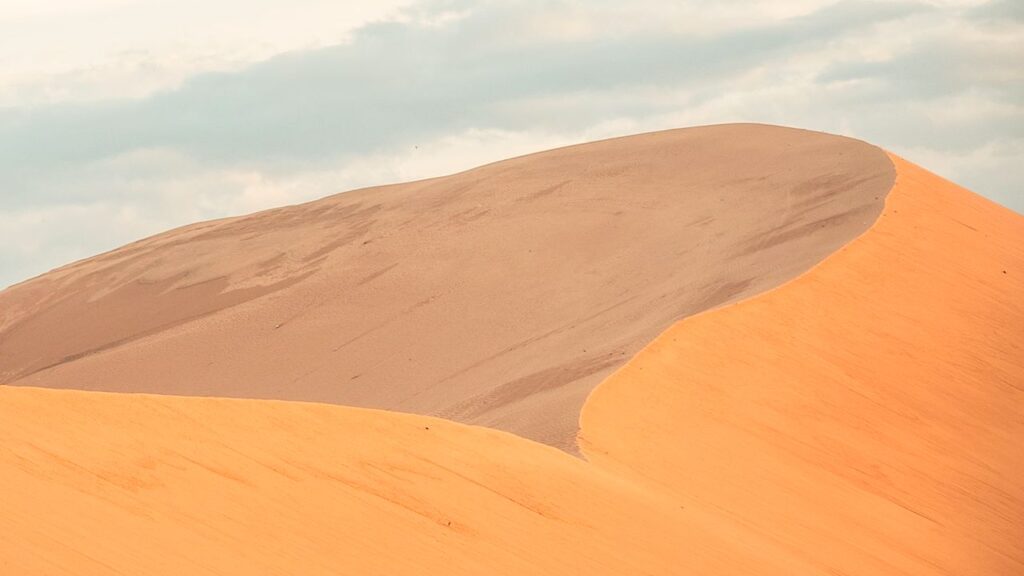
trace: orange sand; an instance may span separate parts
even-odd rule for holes
[[[654,492],[629,484],[561,451],[502,432],[419,416],[324,405],[273,401],[190,398],[0,387],[0,573],[14,575],[59,574],[211,575],[216,574],[468,574],[673,574],[709,570],[718,574],[735,570],[783,575],[802,570],[770,543],[723,519],[688,513]]]
[[[808,273],[767,294],[677,323],[594,391],[581,415],[581,446],[590,462],[507,433],[414,415],[304,403],[99,393],[0,386],[0,574],[865,574],[1024,574],[1024,458],[1018,444],[1024,436],[1024,309],[1024,219],[895,158],[899,175],[883,216],[869,231]]]
[[[1024,242],[1023,218],[896,157],[897,180],[882,217],[868,232],[805,275],[770,293],[677,323],[593,392],[581,413],[581,449],[594,464],[674,491],[680,503],[715,510],[778,542],[794,556],[833,574],[1024,574]]]

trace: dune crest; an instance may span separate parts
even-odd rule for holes
[[[1024,218],[894,156],[898,176],[881,218],[869,231],[810,271],[778,289],[740,303],[681,321],[665,332],[593,392],[581,413],[581,448],[588,459],[602,467],[675,493],[681,503],[712,507],[786,546],[796,557],[832,574],[1016,574],[1024,571],[1024,417]]]

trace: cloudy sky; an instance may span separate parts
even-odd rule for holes
[[[373,3],[301,0],[0,0],[0,287],[176,225],[307,200],[357,187],[439,175],[514,155],[587,140],[665,128],[738,121],[785,124],[849,135],[879,144],[1018,211],[1024,213],[1024,1],[936,0],[889,2],[796,0],[636,1],[533,0],[520,2],[386,0]]]

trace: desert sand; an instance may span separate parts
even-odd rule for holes
[[[561,451],[502,432],[415,415],[297,402],[177,397],[0,387],[0,566],[5,574],[31,575],[70,574],[231,575],[254,574],[672,574],[702,569],[785,575],[803,571],[804,565],[790,561],[778,546],[725,519],[687,512],[656,492],[625,482]]]
[[[623,214],[641,212],[627,236],[642,240],[651,260],[634,249],[604,260],[600,235],[615,219],[606,214],[580,229],[593,231],[595,253],[574,256],[616,269],[601,281],[554,264],[540,268],[560,289],[531,293],[537,307],[548,297],[569,307],[568,289],[587,306],[608,305],[590,293],[613,283],[621,305],[566,314],[522,345],[490,357],[480,349],[539,326],[501,327],[505,293],[534,285],[515,257],[501,263],[525,273],[491,300],[492,323],[465,320],[444,304],[458,292],[500,287],[500,265],[486,282],[467,275],[443,296],[366,328],[339,346],[409,345],[371,357],[383,375],[424,351],[473,359],[466,372],[425,389],[452,387],[450,403],[403,403],[400,395],[429,396],[412,380],[364,380],[387,389],[361,392],[400,410],[445,413],[473,421],[452,407],[472,397],[497,404],[493,425],[512,430],[518,409],[560,421],[579,409],[579,456],[566,452],[572,443],[532,422],[523,435],[428,416],[308,402],[45,389],[32,386],[287,397],[289,381],[272,388],[262,370],[291,375],[325,338],[331,343],[360,303],[377,302],[364,315],[394,310],[383,296],[353,289],[336,253],[389,242],[385,236],[359,236],[304,263],[292,253],[261,264],[280,245],[258,236],[262,218],[308,232],[307,219],[368,210],[361,195],[403,195],[404,187],[379,188],[304,206],[180,230],[62,269],[1,293],[0,369],[14,386],[0,386],[0,565],[15,574],[852,574],[1020,574],[1024,568],[1024,453],[1019,448],[1024,430],[1024,218],[882,151],[885,169],[875,167],[877,147],[788,129],[742,126],[692,131],[764,135],[765,139],[798,152],[765,159],[760,169],[790,177],[790,192],[760,212],[739,201],[706,208],[714,223],[761,226],[760,237],[722,227],[699,249],[670,234],[672,217],[692,231],[702,227],[663,204],[619,204]],[[566,153],[535,178],[549,182],[560,161],[576,160],[597,172],[593,184],[643,169],[666,178],[686,167],[666,161],[629,169],[690,138],[685,129],[555,151],[480,168],[530,181],[530,162]],[[471,385],[475,374],[503,374],[516,362],[567,361],[600,344],[597,337],[611,338],[617,351],[639,338],[639,352],[574,380],[547,374],[543,392],[516,378]],[[777,187],[750,184],[757,156],[738,156],[736,173],[714,172],[723,184],[702,184],[750,198]],[[417,303],[427,270],[395,278],[405,261],[363,283]],[[418,222],[404,249],[430,245],[432,266],[466,262],[451,244],[416,243],[446,235]],[[86,313],[117,309],[129,306],[106,328],[88,325]],[[224,272],[220,258],[233,245],[239,268],[211,281],[203,275]],[[620,276],[634,258],[653,268],[637,272],[648,284]],[[739,277],[749,281],[711,298],[694,287],[725,286]],[[582,204],[566,203],[558,214],[593,206],[618,183]],[[516,248],[559,238],[534,229]],[[795,171],[784,163],[797,157],[822,169]],[[611,162],[630,143],[639,148],[628,163]],[[64,326],[69,336],[44,338],[46,326]],[[197,303],[185,313],[167,305],[184,302],[184,292]],[[459,338],[444,321],[475,329]],[[219,389],[212,377],[241,370]],[[641,341],[661,317],[668,328]],[[607,373],[597,387],[575,383]],[[246,235],[265,254],[249,256]],[[463,192],[445,192],[445,202],[464,199]],[[589,146],[602,162],[584,161]],[[426,189],[444,179],[407,185]],[[645,295],[635,304],[628,289]]]
[[[668,330],[592,393],[581,414],[583,452],[596,465],[651,482],[676,494],[683,505],[698,501],[784,545],[796,556],[831,574],[1024,574],[1024,218],[894,156],[898,176],[881,218],[869,231],[810,272],[776,290],[726,308],[684,320]]]
[[[345,193],[314,202],[176,230],[52,272],[0,293],[0,383],[59,388],[302,400],[414,412],[499,428],[574,451],[579,409],[590,390],[675,320],[770,289],[804,271],[868,228],[878,215],[895,174],[883,150],[860,141],[808,131],[760,125],[725,125],[666,131],[575,146],[504,161],[444,178]]]

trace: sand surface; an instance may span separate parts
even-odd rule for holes
[[[1024,218],[895,157],[898,177],[880,220],[865,234],[808,273],[781,288],[736,305],[684,320],[665,332],[593,393],[582,410],[581,447],[588,459],[604,468],[676,493],[681,504],[709,506],[783,545],[793,556],[832,574],[1024,574]]]
[[[799,277],[767,293],[683,320],[664,331],[591,393],[581,411],[580,445],[586,460],[506,432],[424,416],[341,406],[272,400],[205,398],[0,386],[0,572],[16,574],[852,574],[1020,574],[1024,568],[1024,453],[1019,448],[1024,426],[1024,219],[895,157],[897,177],[880,218],[863,234]],[[312,281],[315,276],[203,317],[209,321],[232,309],[243,318],[259,318],[259,302]],[[54,373],[119,352],[121,345],[36,374]],[[231,357],[248,342],[221,342],[220,357]],[[216,346],[201,322],[193,333],[207,346]],[[109,377],[129,382],[127,369],[111,364]],[[178,342],[151,334],[132,345]]]
[[[502,432],[427,417],[336,406],[278,401],[196,398],[0,387],[0,572],[19,576],[68,574],[227,575],[280,574],[324,575],[481,574],[661,574],[742,572],[785,575],[805,571],[774,544],[725,519],[684,510],[657,492],[625,482],[561,451]]]
[[[573,451],[579,409],[590,390],[675,320],[770,289],[804,271],[865,230],[876,219],[895,173],[884,151],[862,142],[814,132],[761,125],[725,125],[660,132],[575,146],[508,160],[444,178],[345,193],[312,203],[184,227],[66,267],[0,292],[0,384],[169,394],[306,400],[420,413],[495,427]]]

